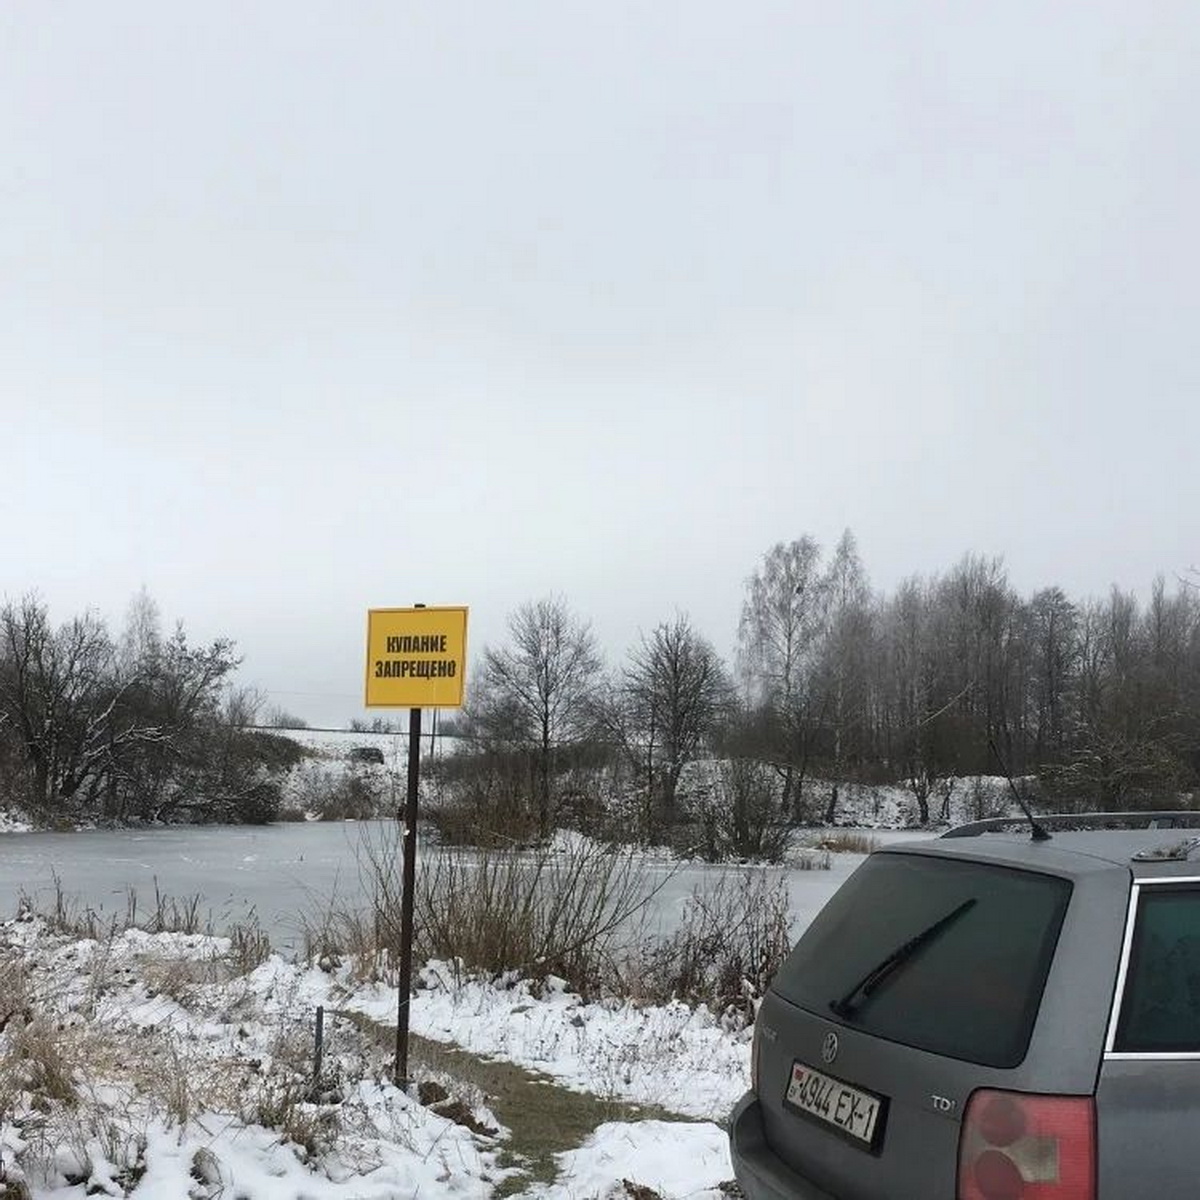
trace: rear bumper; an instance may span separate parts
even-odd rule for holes
[[[736,1106],[730,1119],[730,1141],[731,1155],[737,1181],[749,1200],[836,1200],[838,1199],[805,1179],[778,1158],[766,1143],[757,1096],[749,1091]]]

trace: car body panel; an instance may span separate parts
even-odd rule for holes
[[[758,1100],[754,1092],[748,1092],[738,1104],[730,1119],[730,1141],[737,1179],[744,1193],[759,1200],[836,1200],[826,1192],[788,1167],[766,1143]]]
[[[753,1164],[732,1140],[736,1170],[749,1197],[771,1196],[754,1181],[779,1169],[820,1195],[843,1200],[954,1199],[961,1120],[972,1092],[982,1087],[1039,1093],[1093,1095],[1100,1073],[1123,943],[1133,875],[1128,858],[1067,849],[1065,834],[1059,845],[1002,837],[908,843],[880,850],[877,854],[920,854],[1042,872],[1070,880],[1073,888],[1024,1059],[1012,1069],[982,1066],[892,1042],[855,1028],[852,1021],[799,1007],[771,988],[759,1011],[758,1092],[739,1107],[744,1144],[753,1146]],[[796,1059],[851,1085],[887,1098],[888,1110],[882,1143],[875,1154],[785,1105],[784,1099],[792,1063]],[[838,1051],[833,1063],[824,1061],[821,1048],[830,1031],[837,1035]]]
[[[1171,1198],[1194,1194],[1196,1146],[1193,1141],[1200,1130],[1200,1060],[1109,1059],[1105,1061],[1096,1095],[1097,1112],[1099,1200],[1122,1200],[1136,1196]],[[1189,1180],[1188,1192],[1181,1191],[1181,1180]]]
[[[1131,951],[1141,898],[1154,890],[1200,892],[1200,879],[1196,864],[1185,860],[1135,864],[1135,883],[1126,924],[1121,966],[1096,1100],[1099,1135],[1098,1150],[1101,1200],[1136,1194],[1170,1196],[1178,1193],[1181,1165],[1190,1165],[1191,1138],[1200,1127],[1200,1049],[1164,1051],[1130,1050],[1121,1048],[1118,1032]]]

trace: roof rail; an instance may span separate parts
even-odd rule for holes
[[[1071,831],[1182,829],[1200,828],[1200,811],[1174,810],[1159,811],[1038,814],[1037,821],[1048,830]],[[976,837],[989,832],[1020,832],[1028,829],[1028,822],[1024,816],[985,819],[955,827],[942,834],[941,838],[957,838]]]

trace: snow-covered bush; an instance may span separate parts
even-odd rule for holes
[[[385,768],[376,764],[356,763],[352,765],[306,762],[292,770],[286,782],[284,797],[285,811],[290,815],[315,817],[322,820],[365,820],[383,815],[392,800],[392,776]]]
[[[780,811],[777,782],[770,768],[748,759],[712,760],[695,766],[704,768],[703,776],[696,778],[688,793],[688,809],[695,823],[689,832],[696,850],[708,861],[741,860],[781,862],[788,843],[788,829]]]

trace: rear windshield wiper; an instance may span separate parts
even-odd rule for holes
[[[844,1018],[851,1018],[864,1001],[870,997],[890,976],[972,907],[977,903],[975,897],[964,901],[949,913],[899,946],[861,979],[843,997],[831,1001],[829,1007],[836,1014]]]

